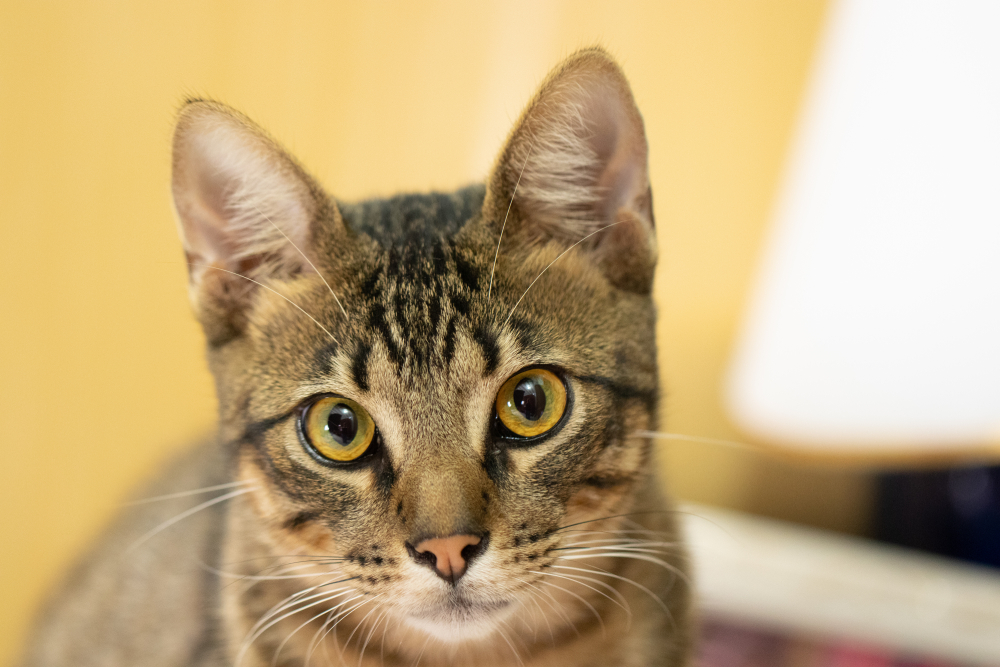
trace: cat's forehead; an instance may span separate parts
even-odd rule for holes
[[[347,227],[370,236],[384,248],[432,248],[437,240],[451,238],[480,213],[485,195],[485,185],[474,185],[449,193],[435,193],[405,194],[383,199],[375,198],[352,204],[337,203]]]

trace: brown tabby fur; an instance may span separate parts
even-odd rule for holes
[[[154,496],[238,481],[245,485],[145,504],[129,512],[74,572],[50,605],[28,650],[24,665],[242,665],[591,665],[678,666],[687,664],[689,583],[675,520],[659,490],[650,440],[633,434],[656,428],[658,385],[651,286],[655,247],[642,122],[621,71],[603,51],[590,48],[571,57],[550,76],[515,127],[487,184],[444,195],[411,195],[351,205],[334,202],[278,145],[242,115],[214,102],[194,101],[183,108],[175,137],[174,193],[191,270],[191,298],[205,331],[220,403],[220,437],[181,459],[146,495]],[[571,402],[562,426],[529,447],[507,442],[493,431],[493,402],[506,379],[532,364],[557,369],[569,387]],[[321,392],[348,396],[367,408],[380,431],[381,447],[363,466],[329,466],[309,453],[296,428],[301,405]],[[488,535],[488,545],[456,584],[445,581],[409,556],[405,544],[458,533]],[[147,531],[205,501],[235,493],[148,538]],[[257,621],[284,602],[287,615],[256,634]]]

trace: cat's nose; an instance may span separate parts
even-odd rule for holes
[[[488,535],[483,537],[465,534],[459,534],[446,537],[440,537],[423,540],[415,546],[406,545],[410,555],[416,562],[429,566],[441,577],[454,585],[467,571],[470,561],[479,555],[485,550],[488,540]]]

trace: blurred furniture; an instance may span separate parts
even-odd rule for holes
[[[692,551],[700,608],[709,620],[708,632],[721,633],[720,626],[756,628],[765,634],[798,638],[800,646],[806,637],[814,646],[823,643],[854,647],[855,655],[896,655],[939,660],[957,664],[997,667],[1000,663],[1000,572],[903,549],[703,505],[686,505],[681,508]],[[858,660],[843,662],[798,662],[802,665],[890,665],[898,663]],[[740,636],[730,630],[721,644],[731,646]],[[720,660],[702,667],[729,667],[753,662],[724,663]],[[770,662],[768,667],[791,663]]]

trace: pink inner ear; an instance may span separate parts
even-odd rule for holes
[[[231,110],[213,103],[194,103],[185,109],[178,124],[174,141],[173,194],[184,237],[185,249],[192,261],[216,265],[242,273],[249,271],[255,278],[298,273],[311,267],[296,248],[306,251],[310,227],[317,205],[306,177],[290,158],[258,128]],[[192,280],[198,281],[200,273],[192,268]]]
[[[516,160],[523,160],[524,169],[516,198],[518,207],[543,236],[575,241],[613,222],[619,209],[628,208],[644,219],[649,211],[635,204],[648,191],[647,154],[643,124],[624,77],[606,55],[586,52],[558,72],[543,88],[515,133],[509,154],[515,174],[521,169]]]
[[[595,129],[593,143],[598,154],[603,159],[604,169],[598,179],[597,187],[603,196],[600,212],[601,218],[611,223],[620,208],[627,207],[648,188],[646,142],[640,120],[638,127],[622,105],[623,100],[614,95],[602,96],[597,104],[594,125]]]

